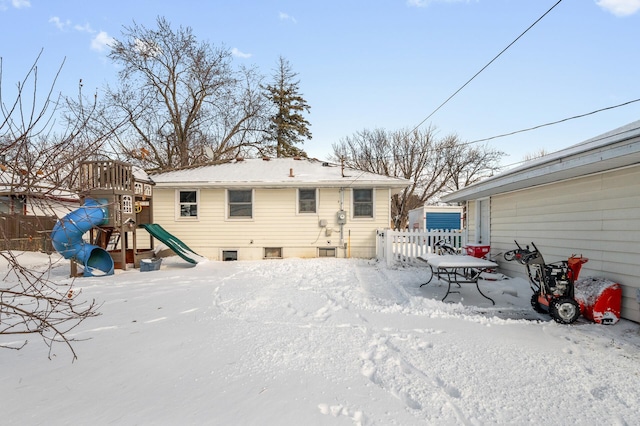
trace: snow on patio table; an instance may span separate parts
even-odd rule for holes
[[[483,283],[483,288],[497,302],[495,307],[473,292],[461,292],[451,304],[438,301],[446,289],[436,281],[423,288],[424,267],[387,268],[375,262],[352,259],[291,259],[271,261],[208,262],[192,266],[176,257],[166,258],[160,271],[141,274],[137,270],[117,271],[114,276],[74,280],[84,297],[102,302],[101,316],[85,321],[75,332],[75,338],[88,340],[74,343],[79,359],[73,363],[66,347],[56,345],[53,360],[47,360],[47,348],[34,337],[22,351],[0,350],[3,424],[218,424],[269,425],[326,424],[383,425],[532,423],[559,424],[632,424],[640,417],[639,326],[626,320],[610,327],[581,321],[571,326],[560,325],[531,310],[528,283],[519,279]],[[69,284],[67,264],[53,270],[55,280]],[[0,343],[18,342],[3,336]]]

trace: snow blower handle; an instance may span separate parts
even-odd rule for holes
[[[503,256],[506,261],[511,261],[516,260],[520,261],[523,255],[529,252],[528,247],[526,248],[528,249],[523,249],[515,239],[514,241],[517,247],[517,249],[505,252]]]

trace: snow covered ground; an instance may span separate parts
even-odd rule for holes
[[[47,359],[48,348],[34,335],[21,351],[0,349],[0,423],[7,425],[134,425],[391,425],[462,424],[633,425],[640,419],[640,325],[625,320],[610,326],[593,324],[581,319],[571,327],[557,324],[529,308],[530,290],[524,279],[482,282],[483,290],[497,302],[494,307],[470,285],[441,302],[447,288],[438,282],[419,288],[425,277],[424,267],[388,268],[374,261],[350,259],[296,259],[244,262],[206,262],[193,266],[176,257],[165,258],[159,272],[121,271],[110,277],[77,278],[73,284],[82,291],[80,297],[101,302],[101,316],[89,319],[74,331],[75,347],[79,358],[74,362],[65,345],[55,346],[52,360]],[[70,285],[68,261],[62,261],[52,271],[55,281]],[[30,255],[21,258],[26,264],[43,264],[47,260]],[[0,335],[0,343],[18,345],[19,339]],[[5,266],[0,265],[0,273],[9,281]]]

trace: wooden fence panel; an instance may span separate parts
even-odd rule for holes
[[[42,251],[49,253],[53,251],[49,235],[57,221],[57,218],[53,216],[31,216],[12,214],[0,214],[0,250]]]

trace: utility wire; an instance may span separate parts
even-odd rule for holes
[[[586,113],[543,124],[532,127],[511,132],[476,140],[471,141],[462,143],[462,145],[468,145],[478,143],[522,133],[557,124],[576,119],[581,118],[601,112],[617,108],[631,104],[636,102],[640,102],[640,98],[636,99],[619,104],[603,108]]]
[[[640,98],[614,105],[602,108],[596,110],[581,114],[550,122],[519,130],[485,138],[464,142],[459,142],[459,145],[464,146],[478,143],[509,136],[530,131],[549,126],[592,115],[601,112],[614,109],[632,104],[640,101]],[[504,168],[526,162],[528,160],[524,160],[501,166]],[[391,156],[383,156],[378,158],[391,158]],[[595,141],[601,139],[593,139]],[[638,130],[637,129],[630,129],[632,130]]]
[[[430,118],[454,97],[482,72],[487,68],[531,29],[539,22],[557,6],[563,1],[559,0],[549,9],[533,23],[515,39],[508,45],[490,61],[468,80],[442,103],[432,112],[417,125],[416,125],[412,131],[416,130]]]
[[[633,132],[640,130],[640,127],[636,127],[632,128],[626,129],[616,133],[606,133],[598,137],[587,140],[590,142],[597,142],[609,138],[616,136],[622,135],[626,133]],[[504,169],[531,161],[532,160],[522,160],[517,162],[512,163],[501,166],[502,169]],[[539,158],[543,158],[546,154],[545,155]]]
[[[559,0],[535,21],[515,39],[476,73],[442,103],[432,112],[412,129],[411,132],[415,131],[461,91],[473,80],[486,69],[530,30],[547,15],[557,6],[563,1]],[[361,171],[360,175],[354,178],[347,186],[348,187],[352,186],[366,171]]]

